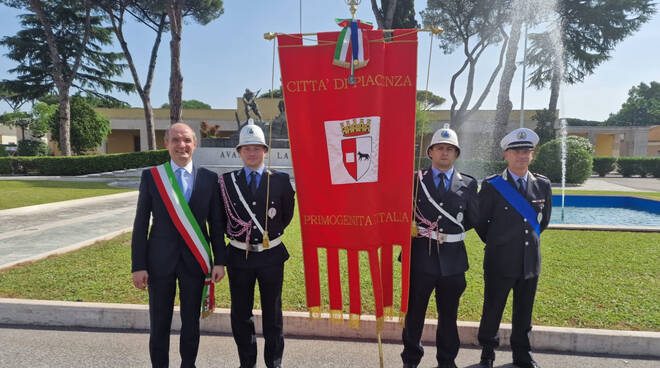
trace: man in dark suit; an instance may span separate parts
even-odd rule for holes
[[[456,133],[447,126],[435,132],[426,152],[432,162],[432,167],[419,172],[415,179],[416,197],[415,218],[419,236],[412,239],[410,277],[410,295],[404,329],[402,335],[404,349],[401,355],[404,368],[417,367],[424,353],[421,341],[421,337],[430,296],[434,289],[438,316],[438,323],[436,335],[436,356],[439,368],[454,368],[460,344],[457,327],[457,315],[460,297],[466,287],[465,272],[469,267],[464,241],[466,231],[472,228],[478,217],[477,184],[475,179],[454,169],[453,164],[460,154],[460,149]]]
[[[132,277],[135,287],[143,290],[148,287],[149,298],[150,332],[149,350],[153,367],[167,367],[169,363],[169,349],[170,331],[177,280],[179,287],[181,326],[180,343],[181,367],[194,367],[199,345],[199,322],[205,274],[196,255],[175,225],[186,219],[178,218],[164,189],[179,186],[181,194],[186,200],[194,219],[187,219],[187,223],[196,221],[206,242],[212,242],[215,280],[219,281],[224,275],[225,254],[222,212],[217,174],[194,165],[192,159],[197,143],[196,135],[189,126],[183,123],[177,123],[170,126],[165,135],[165,145],[169,151],[172,176],[176,178],[176,183],[158,172],[164,172],[165,164],[142,173],[132,239]],[[149,230],[150,218],[153,222]]]
[[[532,326],[532,312],[540,268],[540,233],[549,225],[552,202],[552,194],[550,181],[542,175],[529,173],[528,168],[533,158],[533,149],[540,139],[531,129],[521,128],[508,133],[502,140],[501,144],[508,167],[502,174],[489,177],[483,181],[479,195],[480,205],[480,216],[475,228],[485,245],[484,266],[484,281],[485,285],[483,311],[478,334],[478,339],[482,349],[480,365],[484,367],[492,367],[495,357],[495,350],[499,345],[498,330],[509,293],[513,288],[513,307],[511,343],[514,366],[526,368],[539,367],[532,357],[529,336]]]
[[[281,238],[287,225],[291,222],[294,212],[294,192],[288,174],[269,170],[264,167],[265,156],[268,150],[262,129],[255,125],[249,124],[241,129],[237,150],[244,164],[243,168],[223,175],[220,182],[227,220],[227,231],[230,241],[226,251],[227,267],[231,298],[231,324],[233,336],[237,345],[241,368],[252,368],[256,366],[257,356],[257,347],[253,313],[255,282],[259,284],[262,312],[262,328],[265,341],[264,360],[268,368],[281,367],[284,347],[282,305],[281,297],[283,281],[284,262],[290,257]]]

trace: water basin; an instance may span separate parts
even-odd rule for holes
[[[574,224],[595,225],[660,227],[660,201],[624,196],[599,196],[565,195],[564,222],[561,221],[561,195],[553,195],[553,209],[550,224]]]

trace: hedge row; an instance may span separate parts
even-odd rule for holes
[[[594,170],[598,175],[602,177],[611,172],[617,169],[622,176],[627,177],[638,175],[642,177],[651,176],[658,178],[660,178],[660,157],[642,157],[638,156],[612,157],[596,156],[594,159]]]
[[[17,174],[22,175],[80,175],[153,166],[163,163],[169,159],[169,154],[167,150],[159,150],[157,151],[149,151],[129,153],[98,155],[72,156],[68,157],[62,156],[14,157],[0,158],[0,174],[5,175]]]

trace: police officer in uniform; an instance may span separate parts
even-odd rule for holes
[[[244,164],[241,169],[221,175],[220,185],[224,203],[227,223],[227,234],[230,240],[226,250],[226,260],[231,296],[231,323],[232,331],[238,350],[241,368],[251,368],[256,366],[257,348],[253,313],[255,282],[259,284],[265,345],[264,359],[267,367],[280,367],[284,348],[282,305],[281,299],[283,279],[284,262],[290,257],[281,239],[285,228],[291,221],[294,213],[294,192],[287,173],[268,170],[264,166],[265,156],[269,148],[265,141],[263,131],[256,125],[248,124],[240,131],[239,142],[236,148]]]
[[[466,231],[473,227],[478,217],[477,180],[454,169],[453,164],[460,154],[460,148],[456,133],[447,125],[435,132],[427,149],[427,154],[433,163],[430,168],[418,172],[415,178],[416,198],[417,202],[415,212],[418,235],[412,239],[411,255],[409,304],[402,336],[404,349],[401,355],[404,367],[417,367],[424,353],[421,338],[427,308],[431,294],[435,289],[435,298],[438,314],[438,323],[436,335],[436,357],[440,368],[456,368],[454,360],[457,356],[460,344],[457,327],[457,316],[459,299],[466,287],[465,272],[469,267],[464,241]]]
[[[540,268],[540,234],[548,225],[550,219],[552,195],[550,181],[542,175],[529,172],[528,167],[532,160],[535,146],[540,139],[531,129],[521,128],[508,133],[500,142],[508,167],[501,174],[488,177],[483,181],[479,195],[480,209],[479,221],[474,228],[485,243],[484,268],[484,281],[485,285],[483,311],[478,334],[478,340],[482,348],[480,367],[492,367],[495,357],[495,349],[499,346],[498,330],[509,292],[513,289],[513,307],[511,343],[514,367],[539,367],[532,357],[529,336],[532,326],[532,312]]]

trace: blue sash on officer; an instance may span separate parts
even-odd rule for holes
[[[498,175],[493,178],[488,180],[495,188],[511,205],[518,213],[522,215],[533,228],[537,235],[540,236],[540,225],[537,219],[537,214],[526,199],[499,175]]]

